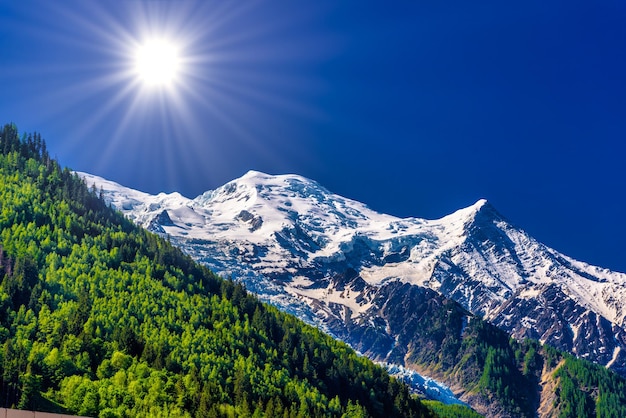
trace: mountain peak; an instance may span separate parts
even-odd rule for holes
[[[464,216],[462,221],[464,224],[463,228],[465,233],[473,235],[477,234],[482,235],[488,232],[492,234],[500,235],[503,233],[502,229],[508,222],[505,217],[500,214],[493,205],[492,205],[485,199],[480,199],[473,205],[456,213],[464,211]],[[492,235],[489,239],[495,239]]]
[[[275,177],[275,176],[259,171],[255,170],[248,170],[244,175],[239,178],[242,179],[253,179],[251,178],[267,179]]]
[[[477,210],[479,210],[485,206],[488,205],[490,206],[490,204],[486,199],[482,198],[481,198],[473,205],[471,206]]]
[[[484,220],[504,220],[504,218],[496,209],[490,202],[483,198],[472,205],[464,209],[461,209],[461,211],[465,211],[469,218],[475,221]]]
[[[500,217],[495,209],[486,199],[482,198],[471,205],[460,209],[442,218],[441,220],[451,223],[463,223],[472,222],[487,215],[495,215],[496,217]]]
[[[316,181],[300,175],[294,174],[280,174],[274,175],[254,170],[250,170],[242,176],[229,182],[232,183],[238,183],[243,181],[247,182],[251,182],[256,185],[268,184],[271,185],[279,185],[284,187],[288,187],[295,182],[301,184],[314,185],[321,188],[321,187]]]

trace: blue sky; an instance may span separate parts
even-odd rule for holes
[[[619,1],[531,1],[514,3],[497,1],[390,2],[186,1],[0,1],[0,122],[14,122],[22,132],[39,131],[61,163],[74,169],[91,172],[147,192],[179,191],[191,198],[254,169],[275,174],[296,173],[315,179],[336,193],[365,202],[374,209],[395,215],[437,218],[485,197],[507,218],[543,242],[576,259],[626,272],[626,163],[626,3]],[[171,89],[147,88],[132,75],[133,46],[157,35],[177,40],[184,68]]]

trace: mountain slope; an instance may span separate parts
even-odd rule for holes
[[[296,175],[274,176],[252,171],[242,177],[194,199],[188,199],[178,194],[150,196],[87,174],[81,174],[87,183],[101,187],[106,200],[140,225],[167,235],[187,252],[219,273],[239,279],[262,298],[325,329],[376,359],[386,360],[398,335],[389,333],[379,314],[386,286],[397,281],[430,288],[458,302],[468,310],[485,318],[518,338],[533,338],[624,373],[626,362],[626,313],[623,307],[626,300],[626,275],[578,262],[547,247],[509,223],[485,200],[440,219],[399,218],[374,212],[361,203],[333,194],[315,182]]]
[[[410,395],[407,387],[345,345],[292,317],[259,302],[240,285],[219,278],[161,238],[134,225],[104,204],[94,188],[90,191],[81,179],[51,160],[38,134],[20,140],[15,127],[8,125],[0,133],[0,345],[0,405],[34,409],[59,410],[83,415],[107,417],[138,416],[204,417],[219,416],[432,416],[431,412]]]

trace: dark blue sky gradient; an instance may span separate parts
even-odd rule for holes
[[[486,197],[504,216],[548,245],[579,260],[626,272],[626,4],[621,1],[532,1],[511,3],[502,1],[384,2],[180,1],[0,1],[0,121],[15,122],[22,132],[39,131],[62,163],[152,193],[177,190],[191,198],[254,169],[275,174],[296,173],[315,179],[336,193],[365,202],[374,209],[400,216],[437,218]],[[130,43],[139,40],[144,32],[166,32],[184,41],[188,63],[180,87],[172,92],[144,92],[127,76]]]

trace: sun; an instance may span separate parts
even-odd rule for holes
[[[175,43],[169,40],[163,39],[152,39],[140,44],[136,47],[134,55],[134,71],[139,80],[148,86],[169,86],[176,82],[180,73],[181,61],[179,49]]]

